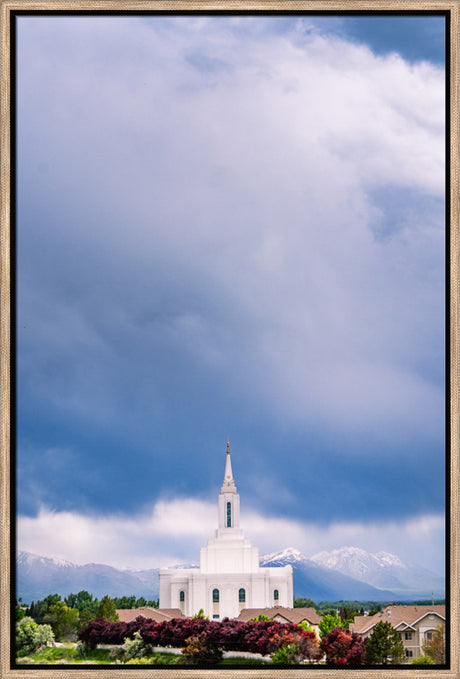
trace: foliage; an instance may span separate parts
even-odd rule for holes
[[[333,629],[343,626],[341,619],[339,616],[329,614],[325,614],[319,624],[320,635],[321,639],[328,635]]]
[[[122,647],[120,650],[121,652],[119,655],[125,662],[135,658],[143,658],[149,655],[153,654],[153,647],[144,641],[139,631],[136,631],[132,638],[126,638]]]
[[[95,617],[91,611],[87,609],[84,609],[79,612],[79,628],[82,629],[86,627],[89,623]]]
[[[273,654],[273,662],[277,662],[287,664],[297,664],[303,661],[307,661],[311,663],[319,661],[322,655],[317,638],[314,632],[310,630],[302,630],[295,626],[290,625],[288,629],[283,629],[287,626],[278,629],[269,640],[269,649]]]
[[[309,631],[315,633],[315,637],[316,635],[315,631],[312,627],[308,622],[307,620],[304,620],[299,623],[298,624],[298,625],[301,629],[305,631]]]
[[[431,665],[436,663],[429,656],[425,655],[421,655],[414,659],[413,659],[411,664],[416,665]]]
[[[147,606],[154,608],[158,608],[158,600],[146,600],[145,597],[140,597],[136,598],[135,594],[130,596],[116,597],[112,598],[114,602],[116,609],[133,609],[142,607]]]
[[[184,663],[196,664],[200,664],[204,663],[209,664],[217,664],[222,658],[222,649],[212,642],[205,631],[203,631],[198,635],[194,635],[186,639],[186,644],[182,651]]]
[[[41,647],[53,642],[54,640],[54,635],[51,626],[46,624],[42,625],[37,624],[32,618],[26,616],[16,624],[16,650],[28,653],[35,651]]]
[[[425,639],[422,645],[423,653],[431,658],[435,664],[445,664],[445,623],[433,630],[431,639]]]
[[[366,662],[370,664],[399,664],[405,662],[405,652],[403,643],[399,634],[393,627],[390,622],[381,620],[375,626],[372,633],[368,639],[366,647]]]
[[[95,616],[99,605],[99,601],[92,597],[94,596],[85,590],[81,590],[76,594],[70,594],[64,600],[67,605],[72,608],[76,608],[80,613],[84,610],[88,611]]]
[[[97,618],[101,618],[106,620],[109,622],[115,622],[119,620],[119,616],[118,616],[114,602],[107,594],[102,599],[97,610]]]
[[[298,625],[286,624],[275,621],[260,621],[246,622],[225,618],[221,622],[199,618],[179,618],[158,622],[138,616],[134,621],[110,623],[102,619],[91,621],[88,626],[79,632],[79,639],[93,648],[98,644],[106,644],[121,645],[126,638],[133,638],[135,632],[139,631],[143,640],[150,645],[155,646],[183,648],[188,638],[198,636],[205,631],[209,643],[225,650],[238,650],[267,655],[276,651],[273,641],[274,635],[291,633],[309,640],[318,647],[314,633],[300,629]]]
[[[297,664],[301,661],[301,657],[299,653],[299,647],[294,643],[281,645],[272,656],[272,662],[276,664]]]
[[[255,617],[250,619],[250,621],[267,621],[273,619],[268,616],[264,614],[259,614],[259,615]]]
[[[59,594],[50,594],[42,600],[37,601],[36,603],[32,602],[27,611],[26,616],[34,619],[37,623],[43,622],[46,615],[49,611],[50,607],[62,599]]]
[[[16,622],[18,622],[24,618],[25,616],[26,618],[26,608],[20,606],[16,606],[15,614],[16,618]]]
[[[300,607],[301,608],[311,608],[316,609],[317,605],[313,599],[309,598],[299,597],[301,598],[296,598],[294,601],[294,608]]]
[[[363,663],[365,651],[365,645],[360,636],[340,627],[336,627],[327,634],[321,641],[321,648],[326,655],[326,662],[331,665],[339,665],[355,666]]]
[[[73,638],[80,626],[79,613],[76,608],[69,608],[63,601],[59,601],[49,607],[49,612],[45,616],[45,621],[51,625],[56,639],[60,641]]]
[[[208,620],[209,618],[204,614],[204,610],[201,608],[198,612],[192,616],[192,619],[204,619]]]

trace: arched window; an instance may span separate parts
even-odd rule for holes
[[[239,602],[244,602],[246,601],[245,590],[244,588],[240,588],[239,591]]]
[[[219,591],[217,588],[213,590],[213,602],[219,602]]]
[[[180,591],[180,602],[184,602],[185,600],[185,593],[184,591]]]
[[[279,599],[279,592],[276,588],[274,591],[274,601],[278,601]]]
[[[231,502],[227,502],[227,527],[231,527]]]

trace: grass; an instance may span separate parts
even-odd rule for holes
[[[83,664],[119,664],[116,660],[110,657],[110,649],[95,649],[87,652],[85,656],[77,655],[75,644],[70,643],[61,646],[49,647],[34,653],[30,653],[25,656],[18,653],[17,664]],[[152,655],[142,658],[133,659],[122,664],[133,665],[131,664],[148,665],[181,665],[187,668],[188,664],[183,663],[183,656],[178,654],[163,652],[157,652]],[[251,658],[236,657],[224,658],[218,665],[258,666],[269,663],[268,661]]]
[[[75,644],[68,643],[62,646],[48,647],[34,653],[30,653],[25,656],[22,654],[18,654],[17,659],[17,664],[49,664],[64,663],[79,664],[83,662],[92,662],[96,664],[106,664],[111,662],[109,658],[110,649],[95,649],[89,652],[83,657],[77,655]]]

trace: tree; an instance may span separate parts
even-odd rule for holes
[[[345,665],[354,666],[362,664],[365,654],[365,644],[359,634],[350,632],[348,629],[337,627],[322,638],[321,645],[321,649],[326,655],[326,662],[331,665]]]
[[[71,639],[76,633],[79,627],[79,611],[75,608],[69,608],[64,601],[60,601],[52,605],[45,617],[45,621],[49,623],[51,626],[56,639],[61,640]]]
[[[435,664],[445,664],[445,624],[442,624],[435,629],[432,633],[431,639],[425,639],[422,645],[423,653],[433,660]]]
[[[83,609],[83,610],[79,612],[79,626],[80,630],[83,629],[88,626],[88,625],[94,618],[94,614],[90,611],[87,609]]]
[[[314,629],[313,628],[308,622],[307,620],[304,620],[297,624],[302,630],[306,631],[310,631],[316,634]]]
[[[102,599],[97,610],[96,614],[97,618],[101,618],[109,622],[115,622],[119,621],[119,617],[117,613],[114,601],[106,594]]]
[[[32,608],[33,610],[33,617],[36,622],[43,622],[47,613],[49,613],[50,607],[59,601],[61,601],[61,598],[59,594],[53,594],[48,596],[44,599],[35,603],[35,605],[32,601],[31,607],[27,612],[32,618]]]
[[[331,632],[333,629],[342,627],[342,622],[340,617],[335,615],[329,614],[325,614],[319,624],[320,634],[321,639]]]
[[[370,664],[399,664],[404,662],[405,658],[405,652],[403,643],[399,634],[388,621],[379,621],[375,626],[367,642],[366,649],[366,661]]]
[[[16,651],[22,651],[28,653],[34,652],[43,646],[54,641],[54,636],[51,626],[46,624],[40,625],[35,622],[32,618],[26,616],[16,624]]]
[[[98,608],[99,604],[98,600],[93,598],[92,594],[85,590],[82,590],[77,593],[76,599],[75,606],[79,611],[88,610],[95,614]]]
[[[300,607],[301,608],[312,608],[316,609],[316,604],[314,600],[310,598],[309,598],[299,597],[301,598],[296,598],[294,601],[294,608]]]

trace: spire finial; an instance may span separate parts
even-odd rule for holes
[[[230,446],[229,439],[228,437],[227,446],[227,454],[230,454]]]

